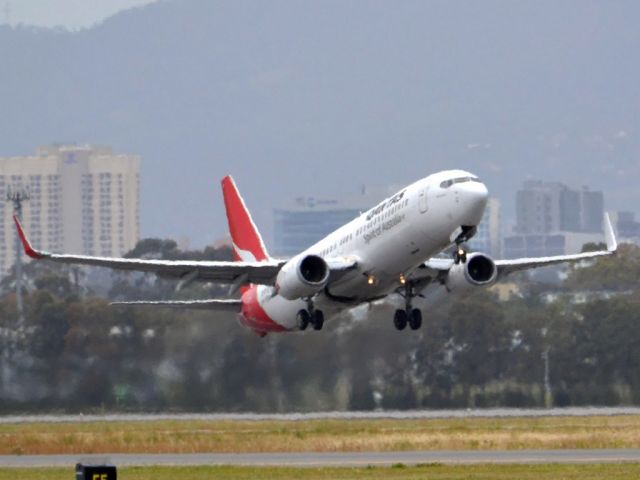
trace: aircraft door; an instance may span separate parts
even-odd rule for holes
[[[424,187],[420,190],[419,195],[419,208],[421,213],[425,213],[428,209],[428,187]]]

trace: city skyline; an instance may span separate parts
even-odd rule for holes
[[[18,190],[27,185],[34,198],[25,205],[25,224],[29,226],[35,244],[46,250],[110,256],[120,256],[135,246],[135,241],[145,236],[139,232],[139,212],[134,214],[136,225],[127,236],[126,242],[120,237],[113,240],[115,246],[107,248],[94,240],[68,233],[64,242],[64,230],[87,229],[74,219],[81,217],[83,225],[98,214],[84,204],[79,216],[67,214],[65,222],[61,221],[60,213],[49,205],[42,206],[43,195],[53,197],[59,188],[58,184],[42,186],[30,176],[25,178],[25,172],[37,171],[39,175],[60,172],[60,166],[76,162],[84,157],[85,162],[92,154],[107,158],[113,154],[111,148],[82,145],[54,145],[36,148],[36,155],[0,159],[0,191]],[[359,192],[331,198],[300,196],[273,208],[272,237],[266,237],[277,256],[290,256],[305,248],[399,189],[397,184],[380,187],[360,185]],[[524,246],[513,247],[513,236],[518,234],[518,217],[512,222],[504,222],[502,207],[504,200],[494,196],[489,203],[477,236],[469,243],[471,248],[483,251],[498,258],[502,252],[505,238],[512,246],[505,251],[510,257],[527,251]],[[532,223],[529,233],[550,234],[549,247],[534,247],[544,254],[571,253],[584,243],[598,238],[599,232],[595,235],[575,235],[568,241],[559,238],[557,233],[578,232],[583,230],[560,228],[560,210],[555,210],[555,227],[543,231]],[[516,205],[524,189],[546,191],[560,202],[561,194],[595,196],[599,206],[591,217],[603,218],[603,192],[593,191],[586,185],[577,189],[559,182],[536,180],[525,180],[516,195]],[[0,206],[0,212],[4,217],[4,225],[0,232],[0,259],[5,269],[13,263],[12,235],[5,234],[13,230],[10,205],[5,202]],[[635,212],[621,212],[624,225],[633,225]],[[71,202],[81,205],[91,197],[84,192],[82,202]],[[226,233],[218,238],[211,238],[210,244],[227,237]],[[139,156],[127,157],[139,165]],[[183,234],[180,239],[190,244],[190,239]],[[49,223],[49,231],[41,225]],[[135,211],[138,203],[132,203]],[[103,186],[96,184],[98,190]],[[620,215],[616,212],[616,221]]]

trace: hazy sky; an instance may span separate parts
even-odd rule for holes
[[[440,169],[463,168],[481,176],[492,194],[503,202],[502,219],[507,223],[515,217],[514,195],[524,179],[560,180],[577,189],[584,185],[605,192],[606,209],[640,211],[640,64],[637,59],[640,48],[640,1],[563,0],[459,2],[428,0],[161,0],[146,4],[145,0],[0,0],[0,20],[4,2],[11,1],[14,20],[78,27],[103,20],[98,27],[70,32],[0,28],[0,57],[3,75],[0,93],[0,156],[25,155],[41,144],[73,142],[112,146],[116,152],[141,154],[141,223],[143,236],[189,238],[198,247],[228,234],[218,179],[232,173],[266,239],[270,237],[274,209],[297,197],[338,198],[359,192],[362,186],[405,185]],[[139,7],[113,15],[119,8]]]
[[[152,3],[157,0],[0,0],[1,14],[1,23],[7,23],[7,16],[12,26],[20,23],[45,27],[52,27],[61,26],[71,29],[85,28],[103,20],[119,11],[133,7]]]

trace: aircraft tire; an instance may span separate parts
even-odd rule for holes
[[[397,330],[403,330],[407,327],[408,318],[407,314],[405,310],[396,310],[395,314],[394,315],[394,325]]]
[[[422,325],[422,313],[420,309],[415,308],[410,311],[410,312],[408,316],[408,321],[409,325],[412,330],[418,330]]]
[[[324,315],[322,311],[320,310],[316,310],[313,315],[312,322],[312,323],[314,330],[321,330],[323,326],[324,322]]]
[[[308,326],[310,322],[310,314],[305,310],[299,310],[297,314],[296,313],[296,318],[299,330],[304,331]]]

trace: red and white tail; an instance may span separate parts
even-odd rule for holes
[[[264,261],[270,259],[265,247],[263,241],[239,192],[231,176],[226,176],[221,182],[227,218],[228,219],[229,229],[233,245],[234,256],[236,261]]]

